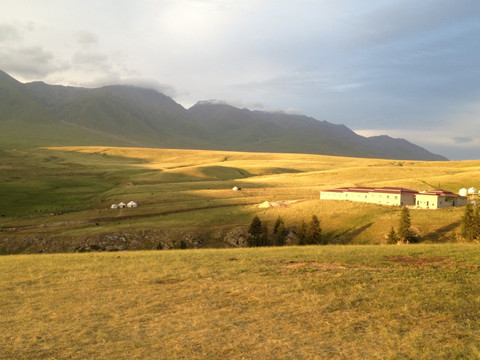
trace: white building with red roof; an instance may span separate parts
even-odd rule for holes
[[[416,206],[420,208],[431,209],[436,209],[445,207],[458,206],[465,206],[467,203],[467,196],[461,196],[452,192],[441,189],[437,190],[433,190],[421,192],[416,195]]]
[[[347,187],[320,191],[320,199],[325,200],[329,199],[332,200],[346,200],[360,202],[399,206],[415,205],[415,195],[419,193],[414,190],[398,187],[382,187],[378,188],[374,187]]]
[[[419,208],[432,209],[453,206],[461,206],[466,205],[467,198],[442,189],[420,192],[415,190],[398,187],[345,187],[321,191],[320,196],[320,200],[347,200],[351,201],[396,206],[415,206]]]

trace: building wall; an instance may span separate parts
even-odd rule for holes
[[[455,206],[465,206],[467,202],[467,197],[445,196],[441,196],[429,194],[397,193],[365,192],[345,191],[347,192],[336,192],[322,191],[320,194],[320,199],[325,200],[347,200],[356,202],[360,202],[396,206],[417,205],[419,208],[432,209]]]
[[[347,200],[351,201],[368,203],[388,205],[399,206],[410,205],[414,205],[414,195],[412,194],[389,193],[371,192],[337,192],[321,191],[320,194],[320,199],[325,200]]]
[[[458,206],[462,206],[466,205],[466,197],[458,196],[460,197],[448,196],[429,195],[421,194],[417,194],[416,199],[416,205],[421,208],[430,209],[435,209],[447,207]]]
[[[427,195],[417,194],[416,199],[416,206],[421,208],[428,209],[435,209],[439,207],[439,197],[436,195]]]
[[[343,192],[337,192],[321,191],[320,194],[320,199],[323,200],[345,200],[345,196]]]

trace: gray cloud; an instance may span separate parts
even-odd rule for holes
[[[21,32],[15,27],[11,25],[7,24],[0,24],[0,42],[13,41],[17,41],[21,39],[22,37]]]
[[[84,69],[97,70],[110,70],[111,66],[108,56],[102,53],[94,52],[77,52],[73,55],[72,62],[72,67],[80,67]]]
[[[470,137],[455,137],[451,139],[457,144],[463,144],[470,143],[474,141],[474,139]]]
[[[126,79],[119,79],[118,82],[120,84],[138,86],[136,87],[148,88],[156,90],[163,94],[171,97],[175,97],[178,94],[174,86],[167,84],[165,84],[153,79],[137,78],[128,78]]]
[[[26,77],[44,77],[59,69],[54,63],[54,57],[52,53],[39,46],[31,46],[29,47],[23,47],[17,48],[13,47],[9,48],[0,48],[0,69],[2,69],[13,74],[21,74]]]
[[[81,31],[77,31],[75,34],[76,42],[82,45],[86,45],[97,44],[98,42],[98,36],[94,33],[90,31],[82,30]]]

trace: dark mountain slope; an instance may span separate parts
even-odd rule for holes
[[[170,98],[153,90],[122,86],[108,86],[88,91],[60,106],[56,110],[56,115],[65,122],[123,137],[144,146],[177,147],[181,144],[187,144],[191,147],[209,147],[209,135],[200,127],[190,120],[185,109],[176,103]]]
[[[396,139],[386,136],[380,136],[368,138],[359,135],[343,125],[338,125],[323,121],[318,121],[308,116],[264,112],[239,109],[229,105],[209,102],[200,102],[188,110],[193,118],[210,132],[215,134],[219,143],[233,145],[241,150],[256,151],[271,151],[272,147],[284,152],[296,152],[345,156],[370,157],[419,160],[447,160],[443,157],[431,153],[426,150],[403,139]]]
[[[305,153],[362,157],[422,160],[445,160],[445,158],[430,152],[403,139],[393,139],[387,136],[366,138],[358,135],[343,125],[337,125],[304,116],[246,110],[223,104],[208,102],[200,102],[187,110],[170,98],[154,90],[125,86],[109,86],[93,89],[48,85],[42,82],[23,84],[0,71],[0,142],[9,146],[19,144],[40,146],[59,145],[104,145],[249,151]]]

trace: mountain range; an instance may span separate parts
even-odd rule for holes
[[[386,136],[362,137],[343,125],[338,125],[301,115],[293,115],[280,112],[252,111],[213,101],[201,101],[187,110],[169,97],[155,90],[128,86],[113,85],[94,89],[46,84],[42,82],[21,83],[0,70],[0,141],[6,146],[48,146],[83,145],[127,146],[267,152],[302,153],[344,156],[412,160],[448,160],[443,156],[434,154],[421,147],[402,139],[397,139]]]

